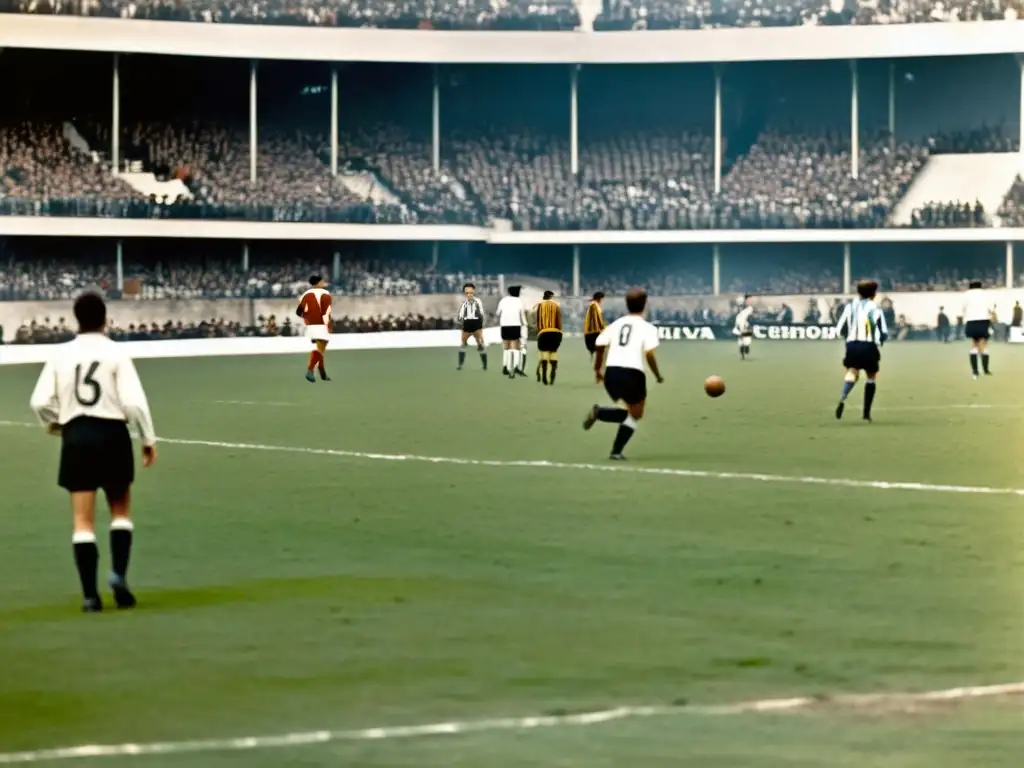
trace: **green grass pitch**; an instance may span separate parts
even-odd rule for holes
[[[994,347],[994,378],[972,381],[964,345],[904,344],[885,348],[874,425],[859,421],[860,386],[841,424],[832,415],[842,378],[839,344],[770,342],[755,345],[753,362],[740,363],[734,344],[664,344],[660,352],[666,384],[652,387],[647,417],[627,450],[630,471],[502,465],[524,459],[604,466],[614,434],[607,424],[582,432],[584,411],[604,394],[594,385],[580,340],[568,340],[555,388],[500,377],[500,352],[491,347],[491,371],[482,374],[474,352],[457,374],[454,350],[328,353],[333,382],[308,385],[302,356],[144,361],[139,364],[161,436],[219,443],[493,460],[484,466],[166,442],[156,468],[138,473],[133,581],[141,606],[132,614],[79,615],[66,497],[55,486],[57,441],[30,427],[0,426],[3,504],[0,519],[0,753],[93,743],[175,741],[412,724],[686,701],[703,704],[792,695],[923,690],[1024,680],[1024,496],[636,473],[654,468],[1021,489],[1024,349]],[[681,714],[601,725],[225,752],[73,760],[70,765],[432,767],[605,766],[932,768],[1019,766],[1024,746],[1020,697],[902,710],[815,707],[801,713],[712,717]],[[37,367],[0,367],[0,420],[30,422],[27,404]],[[729,390],[719,401],[704,397],[701,381],[712,373],[724,376]]]

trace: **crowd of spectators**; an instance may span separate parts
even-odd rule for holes
[[[969,203],[933,202],[914,210],[912,214],[911,226],[917,228],[947,228],[951,227],[960,228],[983,227],[989,225],[983,206],[977,200],[973,205]]]
[[[28,13],[81,15],[194,22],[423,29],[573,30],[581,25],[580,13],[572,0],[512,0],[502,4],[481,0],[305,0],[297,2],[265,0],[243,3],[226,0],[191,0],[182,4],[167,0],[0,0],[0,11]],[[818,25],[919,23],[1016,19],[1024,10],[1020,0],[907,0],[877,3],[866,0],[850,0],[841,4],[807,0],[791,0],[783,3],[757,0],[606,0],[592,24],[596,30],[686,29]]]
[[[854,177],[848,134],[768,127],[724,168],[720,192],[715,192],[713,140],[708,134],[688,129],[626,132],[590,139],[580,145],[578,173],[572,174],[568,141],[545,133],[495,130],[453,134],[445,139],[446,157],[435,169],[428,143],[391,124],[353,129],[339,141],[340,175],[331,176],[327,137],[270,127],[261,128],[253,183],[246,131],[219,124],[137,124],[127,127],[122,144],[127,163],[153,170],[158,178],[180,180],[189,193],[173,201],[146,198],[113,172],[100,153],[74,149],[58,122],[0,126],[0,214],[395,224],[432,223],[481,225],[502,218],[519,230],[677,230],[695,229],[874,228],[886,226],[893,209],[933,151],[985,150],[1005,146],[1001,128],[941,136],[919,145],[893,141],[889,136],[864,137]],[[911,227],[979,227],[993,223],[979,204],[932,203],[914,212]],[[98,146],[110,146],[102,125],[82,127]],[[1010,221],[1019,207],[1012,195],[1005,207]]]
[[[296,336],[302,335],[302,330],[288,318],[281,323],[273,315],[258,317],[253,325],[217,318],[195,322],[172,321],[119,325],[114,321],[109,324],[107,334],[116,341],[148,341],[222,338]],[[442,330],[454,327],[453,319],[410,314],[398,316],[354,317],[342,316],[334,322],[334,333],[364,333],[386,331]],[[6,341],[0,327],[0,344],[52,344],[70,341],[75,334],[64,318],[53,319],[46,317],[39,321],[34,320],[18,327]]]
[[[168,265],[126,264],[123,269],[124,291],[118,291],[115,264],[86,264],[65,260],[38,260],[34,261],[12,261],[0,265],[0,301],[36,301],[71,300],[85,289],[98,289],[111,296],[143,300],[259,298],[295,298],[307,289],[309,275],[316,273],[331,276],[331,267],[309,262],[296,261],[271,264],[256,264],[246,271],[236,262],[182,260]],[[496,277],[433,270],[426,264],[408,261],[378,262],[347,260],[342,262],[340,273],[332,281],[332,293],[339,296],[368,297],[459,293],[464,282],[474,282],[480,295],[497,293],[499,283]]]
[[[999,213],[1003,226],[1018,227],[1024,227],[1024,176],[1018,176],[1004,201]]]

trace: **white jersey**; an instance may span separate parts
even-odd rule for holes
[[[751,333],[751,319],[753,315],[753,306],[745,306],[738,314],[735,321],[734,333],[738,335]]]
[[[607,367],[629,368],[644,371],[644,365],[647,353],[658,347],[659,341],[657,328],[639,315],[628,315],[620,318],[605,328],[598,337],[594,344],[608,348],[606,360]]]
[[[991,321],[993,304],[986,290],[982,289],[969,289],[965,294],[963,310],[963,317],[965,322],[986,321]]]
[[[475,297],[471,298],[466,298],[461,305],[457,319],[461,322],[477,320],[483,320],[484,316],[484,308],[480,299]]]
[[[137,426],[144,445],[150,446],[156,444],[156,435],[146,395],[134,365],[124,348],[103,334],[91,333],[80,335],[70,342],[55,347],[53,356],[44,366],[29,403],[44,425],[64,425],[80,417],[87,417],[133,423]]]
[[[498,320],[500,326],[506,327],[515,326],[513,327],[523,326],[527,324],[525,313],[525,309],[520,298],[511,296],[506,296],[499,303],[496,313]]]
[[[850,302],[844,309],[837,324],[837,329],[840,336],[845,336],[847,342],[866,342],[878,345],[883,343],[889,335],[883,313],[875,301],[868,299],[857,299]]]

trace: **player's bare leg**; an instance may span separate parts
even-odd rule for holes
[[[79,575],[83,596],[83,612],[100,612],[103,608],[97,586],[97,575],[99,555],[95,532],[95,513],[96,491],[79,491],[70,493],[73,517],[73,550],[76,567]]]
[[[320,378],[324,381],[330,381],[330,378],[327,374],[325,366],[325,355],[328,344],[328,340],[316,340],[316,345],[318,353],[318,363],[317,367]]]
[[[621,423],[618,429],[609,458],[616,461],[625,460],[623,450],[637,429],[638,423],[645,413],[645,401],[635,404],[627,405],[627,416]]]
[[[982,369],[983,373],[987,376],[992,375],[990,369],[988,346],[988,339],[982,339],[977,342],[979,352],[981,357]]]
[[[510,372],[511,358],[511,343],[503,340],[502,344],[503,348],[503,366],[502,373],[507,376]]]
[[[310,352],[308,362],[307,371],[305,377],[310,383],[315,383],[316,379],[315,378],[314,371],[318,363],[320,354],[319,349],[314,341],[314,349]]]
[[[844,379],[840,401],[836,408],[835,415],[836,419],[841,419],[845,408],[845,401],[856,385],[859,375],[858,369],[849,368],[846,372]]]
[[[871,422],[871,410],[876,392],[876,386],[877,372],[875,373],[866,373],[865,391],[863,409],[863,420]]]
[[[483,371],[486,371],[488,362],[486,349],[483,332],[482,330],[477,330],[473,335],[477,345],[478,352],[480,356],[481,363]]]
[[[109,585],[113,593],[118,608],[125,609],[136,607],[136,599],[128,587],[127,574],[132,548],[134,527],[130,514],[130,488],[122,493],[114,495],[108,494],[107,498],[111,515],[110,529],[111,571],[109,578]]]
[[[465,361],[466,351],[468,344],[468,340],[473,334],[463,331],[461,334],[460,348],[458,354],[458,363],[457,370],[462,370]]]

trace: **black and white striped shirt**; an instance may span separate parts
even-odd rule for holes
[[[873,300],[865,299],[856,299],[846,306],[839,320],[837,327],[839,334],[846,337],[847,342],[865,342],[880,345],[888,339],[888,331],[882,310]]]
[[[482,320],[484,316],[484,310],[482,302],[477,298],[467,298],[462,304],[459,311],[458,319],[461,323],[469,320]]]

